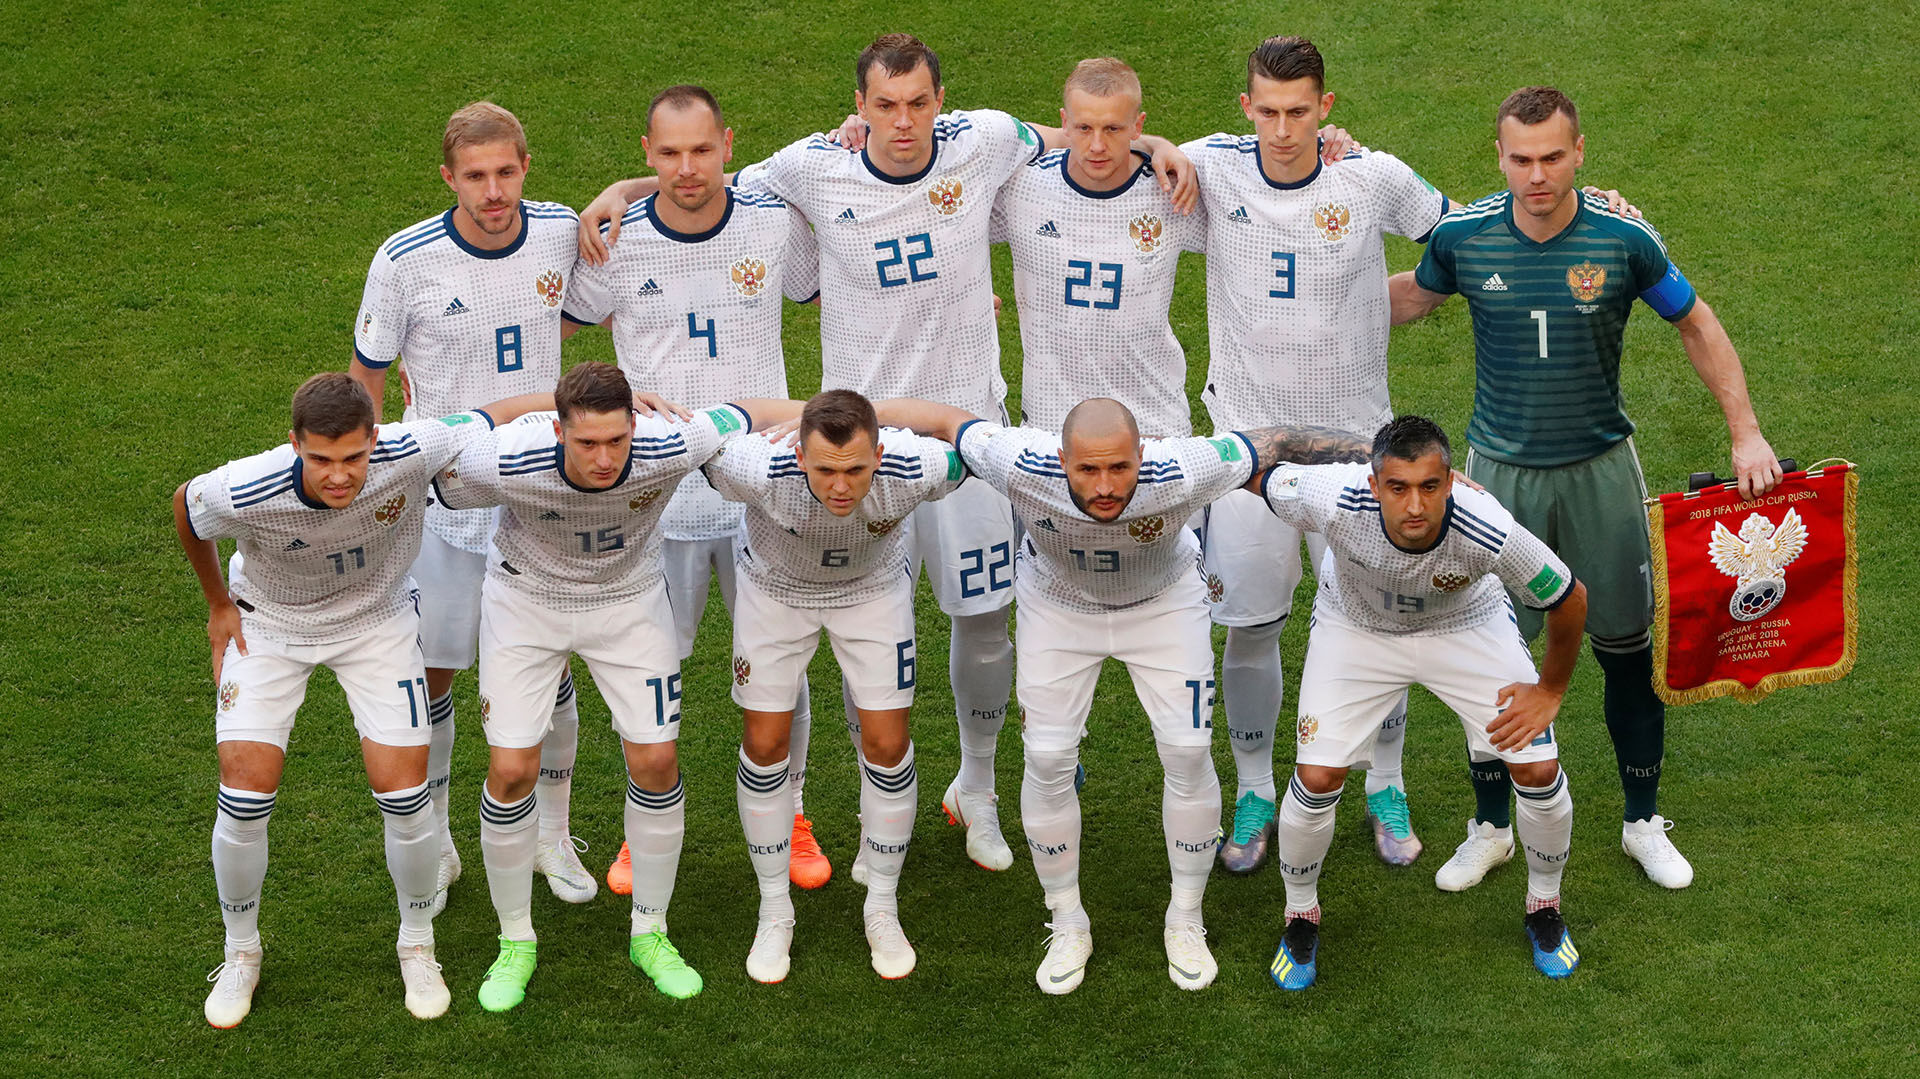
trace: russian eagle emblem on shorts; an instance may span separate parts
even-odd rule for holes
[[[736,656],[733,663],[734,679],[736,685],[747,685],[750,679],[751,669],[749,661],[745,657]]]
[[[487,696],[483,694],[479,696],[479,703],[483,724],[487,722],[490,718],[491,706],[491,699]]]
[[[1573,266],[1567,271],[1566,280],[1573,295],[1583,302],[1591,302],[1601,294],[1607,278],[1607,274],[1604,268],[1589,261]]]
[[[641,492],[629,500],[629,509],[636,512],[649,508],[663,493],[663,488],[654,488]]]
[[[220,685],[218,695],[220,711],[224,712],[231,711],[237,700],[239,693],[239,687],[236,681],[229,680]]]
[[[1224,598],[1225,589],[1223,580],[1216,574],[1208,573],[1206,577],[1206,596],[1209,603],[1219,604]]]
[[[731,280],[736,289],[744,296],[751,297],[758,295],[766,286],[768,275],[768,269],[764,260],[752,257],[745,257],[733,263],[730,269]]]
[[[881,519],[867,522],[865,527],[870,534],[876,537],[886,536],[899,524],[899,519]]]
[[[1160,515],[1153,515],[1130,523],[1127,527],[1128,535],[1139,544],[1152,543],[1161,537],[1165,529],[1165,518]]]
[[[1128,224],[1129,235],[1138,250],[1146,254],[1151,254],[1159,249],[1164,229],[1164,223],[1158,215],[1145,214],[1134,217]]]
[[[1449,593],[1456,592],[1470,584],[1470,579],[1467,575],[1456,572],[1444,572],[1435,574],[1431,581],[1433,587],[1443,593]]]
[[[564,279],[558,271],[549,269],[535,280],[535,288],[545,304],[551,308],[559,305],[563,289]]]
[[[1300,745],[1307,745],[1316,740],[1319,727],[1319,720],[1315,717],[1309,715],[1299,717],[1297,725],[1297,738]]]
[[[1343,205],[1332,202],[1313,208],[1313,222],[1323,240],[1330,243],[1338,242],[1351,232],[1351,214],[1349,209]]]
[[[939,214],[949,217],[963,207],[962,186],[958,179],[946,179],[935,184],[928,192],[929,201]]]
[[[398,521],[406,506],[407,500],[405,494],[400,494],[391,499],[375,511],[374,518],[377,523],[390,526]]]
[[[1785,598],[1784,570],[1805,551],[1809,533],[1796,510],[1789,509],[1776,527],[1770,519],[1759,513],[1752,514],[1743,522],[1737,534],[1716,523],[1708,542],[1708,554],[1715,568],[1736,579],[1736,588],[1729,602],[1729,612],[1738,622],[1754,621],[1772,610]]]

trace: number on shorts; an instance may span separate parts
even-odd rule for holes
[[[420,725],[420,717],[423,706],[427,699],[427,688],[424,676],[411,679],[402,679],[397,681],[397,685],[406,694],[410,710],[410,726],[416,728]]]
[[[963,566],[960,574],[961,594],[963,598],[970,598],[1010,587],[1012,582],[1010,570],[1012,560],[1010,543],[1002,542],[985,549],[974,549],[961,552],[962,563],[972,563]],[[983,587],[969,583],[984,572],[988,583]],[[990,562],[986,559],[989,552],[996,557]],[[1000,575],[1003,570],[1009,571],[1004,578]]]
[[[897,661],[897,688],[901,690],[914,689],[916,681],[916,670],[915,641],[911,639],[896,643]]]
[[[1215,681],[1212,677],[1202,680],[1187,680],[1185,684],[1192,694],[1192,720],[1194,729],[1212,728],[1210,714],[1215,702]]]
[[[678,723],[681,713],[680,702],[682,698],[681,677],[680,672],[675,672],[664,679],[657,677],[647,679],[646,684],[652,689],[656,708],[656,726],[664,726],[671,722]]]

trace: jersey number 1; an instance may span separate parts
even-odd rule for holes
[[[1543,310],[1533,310],[1529,312],[1530,318],[1538,322],[1538,358],[1548,358],[1547,317],[1547,312]]]

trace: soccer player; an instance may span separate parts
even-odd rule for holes
[[[434,957],[433,918],[439,835],[427,792],[428,704],[416,599],[407,571],[419,548],[429,479],[459,453],[464,433],[516,418],[550,399],[523,396],[439,419],[378,426],[372,402],[359,384],[342,372],[314,375],[294,393],[289,443],[230,463],[182,484],[173,495],[175,529],[209,606],[208,633],[219,704],[215,716],[220,778],[211,854],[226,934],[225,961],[215,972],[204,1015],[213,1027],[233,1028],[249,1013],[264,954],[257,921],[268,856],[268,830],[294,721],[314,667],[330,667],[343,687],[358,732],[370,786],[384,819],[387,862],[399,906],[398,953],[408,1011],[425,1020],[443,1015],[450,999]],[[230,580],[222,579],[217,542],[238,541]]]
[[[785,841],[790,707],[824,629],[858,714],[861,745],[860,821],[865,883],[864,923],[874,970],[886,979],[906,977],[917,958],[901,927],[896,893],[912,832],[918,789],[908,721],[916,678],[913,596],[905,522],[922,503],[950,496],[967,476],[949,444],[880,425],[871,402],[851,390],[828,390],[810,400],[801,415],[797,446],[790,450],[761,439],[736,440],[702,470],[721,496],[746,505],[745,528],[737,543],[738,588],[734,624],[734,700],[743,708],[744,726],[736,797],[761,897],[755,937],[746,962],[749,975],[764,983],[780,982],[789,971],[794,918]]]
[[[1090,919],[1079,894],[1080,811],[1074,778],[1100,666],[1110,656],[1126,664],[1148,718],[1164,772],[1161,816],[1173,883],[1162,933],[1170,977],[1181,989],[1202,990],[1218,972],[1205,938],[1201,904],[1219,830],[1220,792],[1209,749],[1214,688],[1212,648],[1197,542],[1183,524],[1191,514],[1283,459],[1310,461],[1356,458],[1363,450],[1360,440],[1335,430],[1297,427],[1251,429],[1213,438],[1142,440],[1131,412],[1112,399],[1091,399],[1068,412],[1061,433],[998,426],[942,405],[890,401],[885,407],[917,431],[952,441],[969,471],[1007,494],[1026,526],[1016,578],[1018,671],[1025,754],[1021,815],[1054,931],[1035,979],[1043,993],[1065,994],[1081,984],[1092,948]]]
[[[801,210],[813,224],[821,256],[823,388],[849,388],[869,396],[928,398],[982,415],[1003,416],[1005,386],[1001,376],[989,256],[989,220],[997,193],[1020,166],[1065,143],[1058,129],[1028,124],[995,109],[942,113],[944,94],[937,55],[912,35],[889,33],[865,49],[856,61],[856,110],[877,136],[857,153],[819,134],[798,141],[741,174],[742,185],[762,187]],[[1004,722],[1014,664],[1005,611],[1012,595],[1014,541],[1011,511],[1002,497],[980,484],[916,510],[912,532],[915,559],[925,564],[939,605],[952,619],[949,668],[961,741],[961,768],[942,799],[950,819],[967,827],[967,854],[985,869],[1005,869],[1013,860],[998,823],[993,765],[998,734]],[[597,227],[647,191],[649,182],[623,181],[604,192],[582,215],[582,253],[591,262],[605,251]],[[1186,159],[1170,142],[1146,135],[1136,144],[1155,159],[1156,173],[1176,175],[1175,202],[1191,206]]]
[[[1250,54],[1241,108],[1256,130],[1252,135],[1216,134],[1186,145],[1201,186],[1206,235],[1210,361],[1203,398],[1217,432],[1259,421],[1322,425],[1357,433],[1374,431],[1391,416],[1386,364],[1389,317],[1383,235],[1392,233],[1422,242],[1447,210],[1448,200],[1392,154],[1354,149],[1333,166],[1322,163],[1316,132],[1333,105],[1320,52],[1303,37],[1274,37]],[[1205,561],[1215,623],[1227,626],[1221,685],[1238,779],[1234,824],[1219,852],[1223,869],[1249,873],[1266,860],[1276,801],[1272,747],[1284,690],[1278,645],[1301,575],[1300,534],[1264,510],[1256,496],[1236,490],[1209,509],[1205,523]],[[1368,809],[1380,855],[1391,864],[1410,864],[1422,849],[1410,821],[1399,771],[1405,712],[1400,707],[1383,718],[1382,739],[1367,780]],[[1320,544],[1309,537],[1309,550],[1317,560]]]
[[[702,87],[678,84],[657,94],[650,104],[642,144],[649,166],[665,181],[660,190],[624,209],[625,238],[604,265],[581,264],[562,314],[575,323],[599,323],[609,318],[619,364],[633,385],[648,386],[677,401],[721,401],[743,396],[781,398],[788,396],[781,336],[781,298],[808,303],[818,295],[818,258],[812,232],[799,212],[766,192],[730,189],[723,179],[733,140],[716,100]],[[730,613],[735,598],[733,545],[742,509],[721,499],[699,475],[689,475],[674,492],[660,523],[667,595],[672,602],[680,659],[689,657],[714,577]],[[804,813],[803,788],[810,717],[809,691],[804,676],[796,689],[793,766],[793,880],[803,888],[820,888],[832,873]],[[631,892],[631,853],[624,846],[607,876],[610,889],[622,895]]]
[[[1658,813],[1657,796],[1664,746],[1664,706],[1652,688],[1650,553],[1643,501],[1646,492],[1618,380],[1624,330],[1636,297],[1674,325],[1690,362],[1725,414],[1739,491],[1749,499],[1769,491],[1781,478],[1781,467],[1758,425],[1738,355],[1721,323],[1670,259],[1660,235],[1642,221],[1616,216],[1600,201],[1572,190],[1585,150],[1574,104],[1551,87],[1527,87],[1511,94],[1498,110],[1496,150],[1508,187],[1451,215],[1437,230],[1416,271],[1395,276],[1395,319],[1421,317],[1458,291],[1470,306],[1475,344],[1475,403],[1469,428],[1467,473],[1510,508],[1517,520],[1552,546],[1593,590],[1587,630],[1605,681],[1605,714],[1625,797],[1622,846],[1656,884],[1680,889],[1692,882],[1692,867],[1665,835],[1672,823]],[[1435,879],[1443,890],[1465,890],[1512,855],[1504,769],[1495,761],[1477,757],[1469,763],[1478,801],[1468,836]],[[1522,610],[1521,631],[1530,639],[1540,631],[1539,618]]]
[[[749,399],[703,412],[684,425],[656,417],[636,421],[628,378],[613,364],[579,363],[557,382],[554,414],[537,413],[473,443],[434,481],[441,498],[453,509],[502,507],[487,559],[480,630],[480,694],[491,755],[481,806],[481,838],[489,884],[500,922],[500,951],[477,994],[484,1009],[503,1012],[521,1003],[535,968],[537,946],[530,911],[540,748],[551,724],[550,703],[575,652],[585,660],[612,713],[629,774],[623,827],[634,862],[629,957],[665,995],[684,999],[700,992],[703,982],[668,939],[667,913],[684,836],[685,796],[677,759],[681,691],[677,644],[663,583],[658,524],[674,486],[757,418],[780,421],[798,410],[792,403]]]
[[[379,412],[389,366],[403,355],[409,417],[446,415],[510,394],[550,391],[559,376],[561,340],[568,334],[560,307],[574,273],[576,216],[564,205],[521,198],[530,161],[524,129],[512,112],[482,100],[454,112],[444,131],[441,176],[456,197],[456,206],[394,234],[373,257],[356,326],[350,372],[367,390]],[[448,824],[448,782],[455,723],[451,686],[455,672],[473,666],[490,511],[459,513],[430,502],[419,561],[411,571],[422,593],[421,634],[426,663],[433,735],[429,777],[441,848],[436,912],[462,867]],[[539,865],[556,897],[575,903],[590,901],[598,886],[579,861],[569,828],[570,787],[579,723],[571,677],[562,680],[552,705],[553,731],[543,755]]]
[[[1348,769],[1368,761],[1384,715],[1398,706],[1412,683],[1427,687],[1459,715],[1473,755],[1506,761],[1520,802],[1520,822],[1529,868],[1524,924],[1536,968],[1552,979],[1567,977],[1580,962],[1559,911],[1561,879],[1571,842],[1572,808],[1552,726],[1577,659],[1587,607],[1585,588],[1543,542],[1516,523],[1491,494],[1453,485],[1450,445],[1443,431],[1424,417],[1404,416],[1382,427],[1373,439],[1370,464],[1277,468],[1253,485],[1275,515],[1295,528],[1319,533],[1327,544],[1298,699],[1296,770],[1280,807],[1277,847],[1286,890],[1286,930],[1269,972],[1281,989],[1305,990],[1317,976],[1320,912],[1317,884],[1332,837],[1335,813]],[[1545,611],[1549,640],[1538,676],[1525,643],[1516,632],[1503,583],[1531,609]]]

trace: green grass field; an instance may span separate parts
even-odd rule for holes
[[[1690,1],[1539,9],[1399,0],[1320,13],[1223,2],[1050,7],[1001,1],[883,16],[852,2],[684,11],[630,6],[262,3],[23,5],[0,14],[1,330],[12,358],[0,422],[0,736],[11,751],[0,829],[0,1056],[9,1074],[1172,1073],[1891,1075],[1915,1068],[1916,735],[1910,685],[1920,660],[1914,545],[1899,538],[1897,477],[1915,472],[1916,125],[1920,19],[1904,5],[1740,6]],[[1046,122],[1073,60],[1111,52],[1141,70],[1151,129],[1178,139],[1247,127],[1235,104],[1247,49],[1270,32],[1309,33],[1329,58],[1336,120],[1464,201],[1497,188],[1490,117],[1512,87],[1556,82],[1582,105],[1590,181],[1623,189],[1646,212],[1741,348],[1763,426],[1781,455],[1862,462],[1861,662],[1844,683],[1673,711],[1663,807],[1700,876],[1681,894],[1653,888],[1618,851],[1618,795],[1592,660],[1583,661],[1560,726],[1579,811],[1566,910],[1586,965],[1567,985],[1531,971],[1519,927],[1520,865],[1459,896],[1430,882],[1472,808],[1456,722],[1416,693],[1407,774],[1428,855],[1406,872],[1377,863],[1357,800],[1348,798],[1323,890],[1328,915],[1321,985],[1286,998],[1266,978],[1282,895],[1277,873],[1214,880],[1207,906],[1220,980],[1200,995],[1169,984],[1158,938],[1166,891],[1152,741],[1122,672],[1110,668],[1091,721],[1084,888],[1099,944],[1085,987],[1064,999],[1034,990],[1044,912],[1028,858],[1000,876],[975,869],[936,808],[958,753],[941,664],[945,621],[923,603],[917,724],[923,812],[901,899],[921,967],[897,985],[872,976],[846,865],[854,849],[856,788],[829,663],[814,668],[819,715],[809,805],[838,874],[823,892],[800,894],[794,976],[777,988],[744,977],[755,899],[732,796],[738,717],[726,694],[727,641],[718,606],[686,675],[687,843],[673,913],[674,937],[709,987],[690,1003],[661,998],[626,961],[624,903],[560,904],[535,884],[543,960],[527,1005],[497,1017],[472,1002],[497,931],[475,837],[484,751],[470,677],[460,680],[454,811],[468,869],[437,929],[455,1009],[430,1025],[405,1014],[392,951],[394,902],[345,706],[330,677],[314,680],[275,818],[262,926],[269,954],[254,1013],[238,1031],[210,1031],[199,1009],[222,939],[207,850],[215,779],[203,604],[173,540],[167,499],[181,480],[283,438],[289,392],[313,370],[343,367],[369,256],[386,235],[450,201],[435,172],[445,115],[479,96],[516,110],[533,139],[528,196],[584,205],[609,179],[637,172],[644,102],[671,81],[706,83],[725,105],[746,163],[850,110],[852,56],[879,31],[913,29],[942,53],[951,107],[994,106]],[[1626,386],[1650,483],[1673,490],[1693,468],[1725,467],[1725,428],[1669,328],[1644,311],[1630,328]],[[1392,338],[1394,404],[1462,428],[1472,399],[1471,333],[1459,302]],[[618,849],[622,784],[615,741],[589,690],[574,813],[596,870]],[[1207,357],[1203,278],[1194,259],[1173,310],[1198,390]],[[787,332],[796,395],[819,384],[814,312],[794,309]],[[1010,836],[1018,843],[1019,743],[1008,730],[998,772]],[[1009,381],[1018,384],[1019,338],[1011,303],[1000,327]],[[569,359],[613,359],[605,333],[569,345]],[[1284,641],[1290,681],[1305,643],[1297,628]],[[1411,267],[1418,250],[1395,240],[1394,268]],[[1215,754],[1232,796],[1225,737]]]

